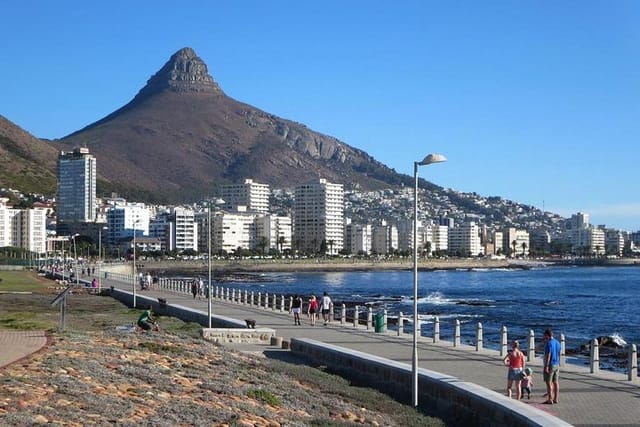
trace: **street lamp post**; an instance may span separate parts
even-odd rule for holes
[[[133,308],[136,308],[136,282],[137,278],[136,265],[136,225],[138,224],[139,220],[135,220],[134,222],[133,220],[133,270],[132,268],[133,274],[133,288],[132,286],[133,294],[133,305],[132,303]]]
[[[75,233],[72,237],[74,250],[74,257],[76,284],[76,286],[79,286],[79,280],[78,263],[76,247],[76,237],[80,235]]]
[[[109,228],[105,226],[106,227],[100,227],[99,230],[99,238],[98,269],[98,292],[100,295],[101,291],[101,275],[102,253],[102,230],[106,230]]]
[[[212,328],[212,279],[211,240],[211,203],[209,199],[208,204],[208,236],[207,240],[208,254],[208,286],[207,290],[208,306],[208,328]]]
[[[208,327],[212,329],[212,295],[213,291],[212,276],[212,261],[211,242],[212,238],[211,233],[212,226],[211,207],[211,202],[209,199],[208,204],[208,239],[207,243],[208,251]],[[216,199],[215,203],[217,207],[225,203],[223,199]]]
[[[443,155],[437,154],[428,154],[422,161],[414,162],[414,196],[413,229],[413,324],[413,333],[412,376],[412,402],[414,407],[418,407],[418,352],[417,348],[418,334],[420,330],[420,325],[418,315],[418,281],[417,254],[418,250],[417,235],[418,195],[418,167],[428,165],[434,163],[443,162],[447,160]]]

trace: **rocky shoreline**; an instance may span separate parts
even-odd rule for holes
[[[327,272],[344,271],[373,271],[396,270],[410,270],[414,267],[411,259],[395,260],[359,260],[354,259],[338,260],[329,259],[283,260],[273,260],[246,260],[222,261],[216,260],[212,262],[212,270],[216,272],[282,272],[323,271]],[[440,270],[510,268],[529,268],[528,263],[513,263],[506,260],[478,259],[468,259],[434,260],[419,260],[418,267],[419,271]],[[206,260],[191,261],[165,260],[156,261],[152,260],[140,261],[139,269],[145,271],[186,272],[197,272],[201,273],[208,270],[208,264]]]

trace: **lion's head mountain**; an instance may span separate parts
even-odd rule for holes
[[[411,185],[410,177],[398,173],[364,152],[334,138],[312,130],[301,124],[274,115],[229,97],[209,73],[208,67],[191,47],[177,51],[148,81],[129,103],[105,117],[63,138],[47,143],[57,150],[70,150],[77,146],[86,146],[98,160],[99,187],[103,192],[114,191],[130,199],[164,202],[195,201],[212,194],[218,185],[241,181],[248,177],[276,188],[291,188],[296,184],[321,177],[333,182],[344,184],[346,189],[366,190]],[[55,158],[43,167],[55,167]]]

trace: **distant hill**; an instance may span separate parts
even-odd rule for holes
[[[85,146],[98,158],[98,175],[105,180],[99,186],[103,191],[115,191],[128,198],[157,202],[176,202],[200,200],[214,194],[218,185],[242,181],[247,177],[276,188],[291,188],[297,184],[321,177],[333,182],[344,184],[347,189],[371,190],[412,184],[411,178],[396,172],[362,151],[333,138],[311,130],[301,124],[284,119],[233,99],[226,95],[208,72],[207,66],[191,48],[184,48],[175,53],[159,71],[152,76],[131,102],[104,118],[55,142],[58,149],[69,150],[76,146]]]
[[[56,190],[56,172],[57,150],[50,144],[35,137],[0,115],[0,166],[0,187],[6,187],[16,189],[24,192],[52,194]]]

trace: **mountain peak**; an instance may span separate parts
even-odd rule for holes
[[[201,92],[217,94],[221,94],[222,91],[220,87],[208,73],[208,68],[204,61],[197,55],[193,49],[189,47],[185,47],[173,54],[160,70],[149,79],[146,85],[138,94],[136,98],[144,97],[168,90],[175,92]]]

